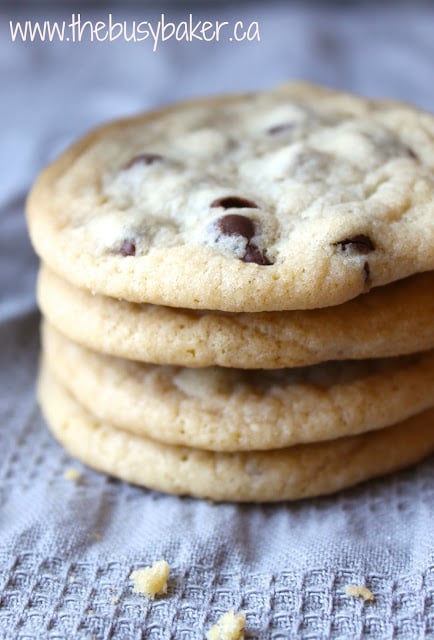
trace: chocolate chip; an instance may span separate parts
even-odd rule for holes
[[[250,200],[241,197],[235,196],[224,196],[226,197],[219,198],[213,201],[210,206],[214,208],[217,207],[221,207],[225,209],[236,208],[258,208],[258,205],[254,202]]]
[[[246,252],[242,259],[245,263],[255,263],[259,265],[267,266],[272,264],[264,254],[253,244],[248,244],[246,248]]]
[[[246,246],[244,255],[241,259],[247,263],[255,263],[259,265],[270,265],[272,264],[256,245],[250,242],[251,238],[255,235],[255,226],[253,221],[249,218],[245,216],[237,214],[229,214],[217,219],[214,224],[217,229],[222,235],[229,236],[239,236],[244,238],[248,241]]]
[[[419,160],[419,158],[415,152],[410,147],[406,147],[406,151],[409,157],[410,157],[416,160]]]
[[[136,253],[136,246],[134,241],[130,239],[126,239],[122,244],[120,249],[119,251],[122,256],[134,256]]]
[[[149,165],[154,164],[163,160],[163,156],[157,154],[147,153],[143,153],[132,158],[124,167],[124,169],[128,169],[134,166],[139,165]]]
[[[255,229],[253,221],[249,218],[245,216],[237,214],[229,214],[217,219],[215,223],[218,230],[224,235],[230,236],[237,235],[241,236],[249,240],[255,235]]]
[[[295,125],[293,122],[285,122],[287,123],[283,123],[276,125],[275,125],[267,129],[267,133],[271,135],[276,135],[292,129],[294,129]]]
[[[363,268],[364,276],[364,280],[366,285],[369,286],[371,281],[370,274],[370,270],[369,263],[366,261],[364,264]]]
[[[376,249],[369,236],[363,234],[359,234],[351,238],[349,238],[336,242],[335,245],[339,247],[344,251],[350,251],[354,253],[362,255],[367,254]]]

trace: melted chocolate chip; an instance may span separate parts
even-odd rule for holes
[[[120,249],[119,251],[122,256],[134,256],[136,253],[136,246],[134,241],[130,239],[126,239],[122,244]]]
[[[270,265],[272,264],[256,245],[250,242],[251,238],[255,235],[255,226],[253,221],[248,217],[237,214],[229,214],[215,220],[215,226],[222,235],[229,236],[240,236],[248,240],[242,260],[248,263],[255,263],[259,265]]]
[[[263,265],[264,266],[272,264],[268,259],[259,249],[256,245],[252,244],[248,244],[246,248],[246,252],[242,259],[245,263],[255,263],[259,265]]]
[[[250,200],[241,197],[235,196],[224,196],[226,197],[219,198],[213,201],[210,206],[214,208],[217,207],[221,207],[225,209],[236,208],[258,208],[258,205],[254,202]]]
[[[267,129],[267,133],[271,135],[276,135],[295,128],[295,124],[291,122],[285,122],[287,123],[283,123],[276,125],[275,125]]]
[[[245,216],[237,214],[229,214],[217,219],[215,224],[218,230],[224,235],[230,236],[237,235],[241,236],[249,240],[255,235],[255,229],[253,221],[249,218]]]
[[[369,253],[375,249],[373,242],[369,236],[362,234],[360,234],[353,237],[342,240],[335,243],[335,246],[338,246],[344,251],[350,250],[351,252],[362,255]]]
[[[408,148],[407,146],[406,151],[408,155],[408,156],[416,160],[420,160],[419,159],[416,153],[409,147]]]
[[[124,167],[124,169],[128,169],[134,166],[139,165],[149,165],[154,164],[163,160],[163,156],[157,154],[147,153],[143,153],[132,158]]]
[[[365,285],[369,287],[371,281],[370,274],[370,270],[369,263],[366,261],[364,264],[363,268]]]

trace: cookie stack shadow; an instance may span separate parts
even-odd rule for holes
[[[434,272],[427,272],[377,288],[339,306],[311,310],[250,313],[227,313],[209,310],[200,311],[133,303],[90,293],[71,284],[43,265],[39,274],[38,299],[43,315],[43,353],[39,383],[40,404],[52,432],[71,454],[92,467],[128,481],[158,490],[219,500],[248,501],[277,501],[327,494],[417,462],[434,450],[434,295]]]

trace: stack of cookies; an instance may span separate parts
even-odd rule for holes
[[[414,463],[434,451],[434,117],[402,104],[367,100],[297,82],[269,92],[192,101],[105,126],[85,137],[43,172],[28,198],[28,222],[33,243],[42,260],[37,294],[44,317],[39,397],[46,420],[55,436],[72,454],[90,466],[146,487],[218,500],[261,501],[291,499],[325,494]]]

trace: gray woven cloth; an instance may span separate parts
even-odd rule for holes
[[[11,45],[1,18],[0,56],[2,141],[0,158],[0,640],[48,638],[53,639],[197,640],[230,607],[246,611],[248,639],[434,638],[434,461],[331,497],[283,505],[220,505],[143,490],[94,472],[73,461],[49,435],[35,402],[34,391],[38,354],[38,319],[33,292],[37,264],[26,237],[23,213],[24,196],[36,172],[70,140],[95,123],[182,96],[269,85],[292,76],[309,78],[370,94],[404,98],[429,108],[434,101],[434,9],[367,7],[344,10],[267,4],[267,9],[246,5],[241,9],[206,10],[213,18],[259,18],[263,41],[257,45],[167,45],[154,54],[141,45]],[[163,558],[172,565],[168,596],[152,602],[131,592],[130,571]],[[373,604],[345,595],[347,584],[367,585],[377,597]],[[78,485],[63,478],[64,470],[73,465],[84,473]],[[181,12],[171,11],[171,18],[180,19]]]

